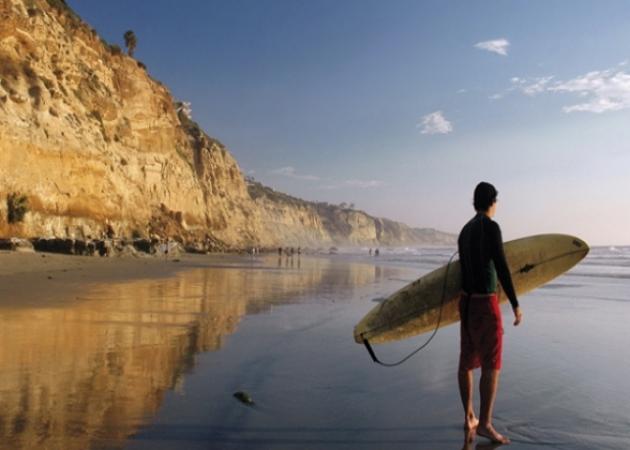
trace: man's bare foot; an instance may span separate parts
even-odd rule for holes
[[[464,431],[469,432],[474,432],[477,427],[479,423],[479,421],[477,417],[473,415],[470,417],[466,417],[465,421],[464,430]]]
[[[496,431],[492,425],[479,425],[476,431],[477,435],[484,437],[491,440],[492,442],[502,444],[508,444],[511,442],[510,439],[502,435]]]
[[[462,450],[473,450],[473,445],[475,437],[475,431],[474,429],[471,431],[465,431],[465,435],[464,444],[462,448]]]

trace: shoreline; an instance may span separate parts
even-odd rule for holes
[[[271,259],[278,262],[277,267],[283,262],[282,267],[289,268],[289,262],[295,259],[298,270],[300,256],[307,258],[323,258],[328,260],[356,264],[366,264],[374,266],[411,267],[418,271],[418,276],[446,263],[448,259],[444,257],[432,258],[421,264],[411,264],[407,261],[384,254],[380,257],[369,256],[365,254],[353,253],[330,254],[319,252],[289,255],[285,254],[279,255],[275,252],[260,253],[253,255],[241,252],[192,253],[186,252],[174,252],[166,257],[142,252],[122,254],[106,257],[79,255],[32,251],[0,250],[0,307],[51,305],[73,299],[94,284],[173,277],[177,272],[212,267],[216,268],[241,266],[249,268],[269,266],[265,261]]]
[[[203,254],[183,252],[170,254],[167,258],[146,253],[126,254],[105,257],[32,251],[0,250],[0,307],[12,307],[53,306],[78,299],[80,295],[94,285],[105,283],[116,283],[152,279],[172,278],[177,272],[207,268],[251,267],[264,266],[263,259],[278,257],[273,253],[261,253],[254,256],[243,253],[209,253]],[[281,258],[288,261],[301,256],[312,258],[325,258],[330,255],[319,253],[299,254],[291,256],[283,254]]]

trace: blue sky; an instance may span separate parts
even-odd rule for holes
[[[191,102],[194,120],[229,147],[243,170],[271,187],[310,200],[352,203],[371,214],[456,233],[472,214],[472,191],[479,180],[491,181],[500,191],[497,217],[506,239],[547,232],[577,234],[593,245],[630,244],[630,62],[630,3],[625,1],[450,1],[288,0],[176,1],[69,0],[69,4],[109,42],[122,44],[122,33],[133,28],[139,40],[135,56],[180,99]]]

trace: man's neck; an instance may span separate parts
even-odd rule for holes
[[[492,219],[492,214],[491,216],[490,211],[483,211],[477,210],[477,214],[479,215],[483,215],[489,218],[490,219]]]

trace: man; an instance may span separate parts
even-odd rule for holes
[[[463,293],[460,299],[461,337],[461,345],[458,378],[460,393],[465,412],[465,429],[467,433],[476,433],[497,443],[506,444],[510,442],[508,438],[498,433],[494,428],[492,422],[492,414],[498,386],[501,363],[503,328],[501,314],[498,304],[497,285],[497,277],[511,304],[515,316],[514,327],[523,320],[504,253],[501,232],[498,224],[492,220],[496,210],[497,189],[489,183],[480,182],[474,192],[474,206],[477,213],[463,228],[458,238],[458,247],[462,272],[462,283]],[[480,384],[481,401],[479,419],[475,415],[473,409],[473,368],[482,368]]]

